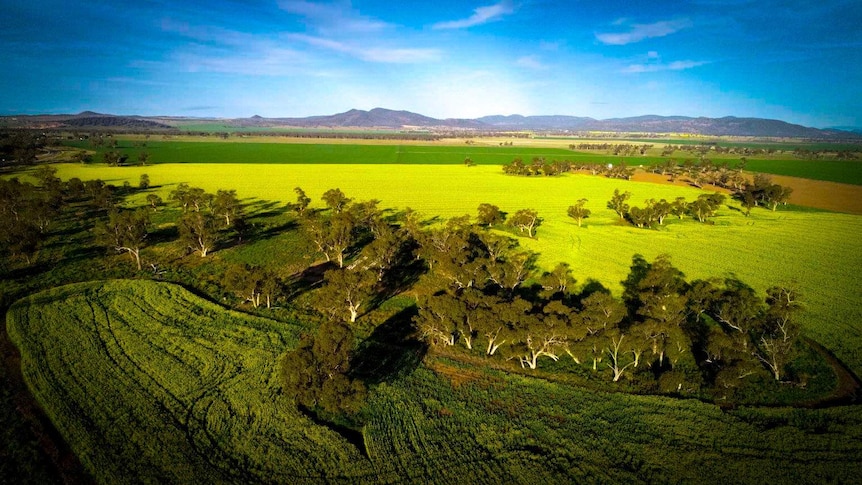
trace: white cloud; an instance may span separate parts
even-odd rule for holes
[[[432,29],[442,30],[445,29],[461,29],[483,24],[498,20],[507,15],[514,13],[515,7],[510,0],[504,0],[496,4],[476,8],[471,16],[467,18],[458,20],[441,22],[432,25]]]
[[[520,67],[529,69],[538,70],[544,70],[548,68],[548,66],[541,62],[541,60],[536,56],[530,55],[532,56],[525,56],[521,57],[515,61],[515,64]]]
[[[387,63],[417,63],[438,61],[443,56],[438,49],[416,48],[365,47],[355,44],[302,34],[289,34],[287,38],[314,46],[346,54],[368,62]]]
[[[701,66],[710,63],[707,61],[700,61],[684,60],[682,61],[676,61],[666,64],[662,63],[642,64],[632,64],[623,69],[621,72],[626,73],[641,73],[665,71],[678,71],[685,70]]]
[[[322,31],[353,32],[376,32],[388,27],[388,23],[362,15],[357,11],[351,8],[349,3],[328,3],[312,2],[301,0],[278,0],[279,7],[286,12],[304,17],[310,24]]]
[[[662,21],[649,24],[633,24],[627,32],[613,33],[599,33],[595,34],[596,38],[605,45],[625,45],[642,41],[646,39],[666,36],[680,31],[684,29],[692,27],[692,22],[688,19],[679,19],[675,20]]]

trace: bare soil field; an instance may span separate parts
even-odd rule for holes
[[[819,181],[795,177],[771,175],[773,182],[794,189],[788,202],[791,204],[852,214],[862,215],[862,186],[825,181]],[[679,179],[674,182],[670,182],[667,176],[637,170],[632,180],[638,181],[681,186],[689,186],[688,182],[683,179]],[[718,187],[706,186],[707,189],[729,194],[728,190]]]

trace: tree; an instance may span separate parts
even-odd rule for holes
[[[96,226],[96,234],[101,242],[119,252],[124,252],[129,254],[135,262],[138,270],[142,269],[140,250],[145,246],[150,222],[149,217],[149,212],[142,208],[131,211],[113,211],[109,213],[107,223],[101,223]]]
[[[568,211],[568,216],[576,220],[578,227],[582,227],[582,221],[590,216],[591,212],[590,210],[584,207],[585,203],[589,200],[583,198],[578,200],[578,201],[575,205],[569,206]]]
[[[561,325],[557,325],[555,319],[543,319],[537,315],[527,314],[521,321],[521,325],[513,330],[514,336],[512,351],[519,361],[522,368],[537,369],[538,359],[543,356],[550,358],[556,362],[559,358],[558,351],[565,349],[566,337],[566,329]]]
[[[17,219],[5,217],[0,219],[0,243],[7,248],[13,257],[23,257],[28,265],[32,262],[32,258],[35,253],[40,241],[41,234],[38,228],[28,220],[24,218]]]
[[[653,353],[658,359],[660,368],[663,364],[665,356],[668,351],[678,350],[673,355],[678,355],[689,350],[691,345],[680,327],[685,323],[687,311],[686,284],[680,271],[671,265],[669,257],[663,254],[658,256],[637,284],[638,293],[637,312],[640,322],[631,331],[638,331]]]
[[[615,211],[620,218],[620,219],[624,219],[629,210],[629,206],[627,200],[631,197],[631,193],[627,191],[620,194],[619,189],[615,189],[614,193],[610,201],[608,202],[607,207]]]
[[[481,203],[478,207],[477,223],[481,225],[490,226],[503,223],[505,219],[505,215],[497,206],[487,203]]]
[[[534,230],[541,225],[542,220],[538,215],[537,211],[530,209],[522,209],[518,211],[509,219],[508,224],[519,229],[522,233],[526,231],[529,237],[533,238]]]
[[[606,331],[611,334],[618,333],[618,327],[626,313],[626,308],[621,302],[608,293],[602,291],[598,291],[585,298],[582,302],[582,308],[578,315],[578,325],[582,327],[584,338],[575,349],[571,344],[567,347],[569,354],[578,364],[583,358],[592,357],[592,371],[598,371],[598,363],[602,361],[606,350],[602,344]],[[618,358],[615,364],[619,364]],[[575,351],[580,357],[576,356]]]
[[[565,296],[570,286],[574,285],[576,281],[571,275],[572,271],[570,265],[564,262],[559,262],[551,272],[547,272],[543,274],[540,280],[541,287],[551,295],[561,294]]]
[[[386,272],[396,265],[404,244],[403,233],[387,224],[383,224],[377,231],[377,235],[373,241],[362,249],[360,256],[361,264],[364,269],[376,270],[377,278],[378,283],[382,281]]]
[[[471,313],[468,321],[461,327],[469,331],[469,338],[486,339],[485,356],[493,356],[501,346],[510,341],[512,336],[511,329],[520,325],[521,320],[529,309],[531,305],[527,302],[517,298],[511,301],[500,300],[484,294],[475,290],[470,292],[468,303]],[[472,344],[468,346],[472,348]]]
[[[267,309],[268,307],[269,310],[279,297],[283,295],[284,289],[283,284],[276,275],[269,271],[263,270],[262,275],[263,281],[261,285],[261,292],[264,298]]]
[[[323,194],[322,199],[329,208],[336,214],[342,212],[352,200],[345,195],[338,187],[334,189],[329,189]]]
[[[779,204],[786,204],[792,192],[792,188],[778,185],[779,184],[773,184],[766,188],[762,197],[763,201],[770,207],[774,212]]]
[[[103,154],[103,160],[106,165],[111,166],[118,166],[125,161],[125,157],[119,151],[111,150],[107,151]]]
[[[768,289],[766,302],[768,307],[765,317],[752,331],[755,344],[754,354],[771,372],[775,380],[781,380],[787,363],[790,362],[799,333],[799,329],[793,317],[801,308],[798,292],[792,288],[775,286]]]
[[[489,280],[510,294],[532,275],[538,255],[531,252],[523,251],[507,255],[504,260],[499,260],[494,264],[488,265],[486,269]]]
[[[334,320],[348,321],[353,324],[358,317],[361,310],[369,303],[375,292],[376,275],[366,271],[339,269],[327,271],[324,276],[325,283],[316,295],[314,306],[322,313]]]
[[[262,290],[264,278],[262,270],[256,267],[245,265],[231,264],[224,275],[224,281],[225,287],[233,292],[245,301],[251,303],[254,308],[258,308],[261,303]]]
[[[297,200],[295,205],[295,209],[298,214],[303,215],[310,203],[312,201],[300,187],[295,187],[294,191],[297,195]]]
[[[197,187],[191,187],[185,183],[180,183],[175,190],[171,192],[169,199],[180,203],[184,213],[190,211],[199,212],[212,204],[214,196],[205,192],[204,189]]]
[[[694,201],[688,204],[688,211],[700,222],[706,222],[707,219],[714,216],[717,210],[726,198],[723,194],[714,193],[716,194],[702,194]]]
[[[414,318],[414,322],[420,333],[422,338],[432,345],[442,345],[453,346],[458,335],[454,316],[462,312],[458,299],[447,293],[427,296],[420,295],[417,302],[419,312]]]
[[[208,253],[214,249],[218,242],[218,234],[215,219],[211,214],[202,212],[191,212],[182,215],[178,223],[180,238],[180,242],[192,251],[198,253],[202,257],[206,257]]]
[[[155,211],[163,202],[161,198],[156,194],[147,194],[146,200],[148,205]]]
[[[60,184],[60,179],[56,177],[57,169],[54,167],[47,165],[43,165],[34,170],[34,176],[42,187],[47,189]]]
[[[141,174],[138,187],[143,190],[149,188],[150,184],[150,179],[148,175],[149,174]]]
[[[688,205],[686,202],[684,197],[677,197],[672,204],[670,202],[670,214],[677,216],[680,220],[686,214]]]
[[[766,318],[770,324],[781,336],[782,340],[787,341],[796,338],[798,330],[793,317],[802,309],[801,298],[797,289],[792,287],[774,286],[767,290],[767,294],[766,303],[768,307]]]
[[[62,198],[58,193],[54,198],[49,193],[48,196],[37,196],[31,199],[25,201],[20,213],[23,218],[38,227],[40,233],[45,233],[53,220],[60,212],[62,205]]]
[[[229,227],[233,219],[238,217],[241,215],[242,209],[235,190],[221,190],[220,188],[217,192],[213,200],[212,205],[214,215],[225,219],[225,227]]]
[[[150,157],[150,155],[147,151],[143,151],[141,152],[140,152],[137,158],[141,166],[146,166],[148,161]]]
[[[350,212],[338,212],[327,219],[319,218],[306,218],[303,223],[306,230],[316,245],[318,249],[326,258],[327,262],[335,260],[340,268],[343,268],[347,250],[352,246],[355,241],[356,222]]]
[[[285,392],[294,395],[297,403],[311,410],[321,409],[330,413],[354,414],[361,408],[366,399],[367,391],[363,383],[350,377],[351,361],[355,351],[355,337],[351,328],[342,322],[333,321],[322,323],[315,336],[307,335],[301,336],[297,349],[284,355],[280,363],[280,373]]]
[[[672,204],[664,199],[662,199],[657,202],[653,199],[647,200],[647,206],[651,209],[653,218],[662,226],[665,218],[672,213],[673,209]]]
[[[740,200],[741,204],[744,209],[744,214],[747,218],[750,215],[751,209],[757,205],[757,199],[754,193],[748,190],[744,190],[739,192],[737,196]]]
[[[741,282],[735,279],[728,278],[725,282],[725,288],[718,293],[711,303],[709,312],[711,317],[732,332],[738,332],[743,336],[747,336],[761,319],[764,312],[762,302],[753,289]],[[746,337],[742,343],[746,346],[748,342]]]

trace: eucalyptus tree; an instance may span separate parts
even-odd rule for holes
[[[315,335],[306,334],[301,337],[296,349],[285,354],[280,363],[280,376],[283,387],[288,395],[293,395],[296,403],[312,411],[320,409],[330,413],[355,414],[365,402],[367,391],[365,385],[360,381],[350,376],[351,362],[356,349],[355,336],[349,325],[339,321],[329,321],[322,324]]]
[[[584,198],[578,200],[576,204],[569,207],[567,212],[568,216],[576,220],[578,227],[581,227],[583,220],[589,217],[592,212],[584,206],[588,200]]]
[[[629,210],[629,205],[627,202],[631,195],[628,191],[621,193],[616,188],[612,197],[607,204],[607,208],[611,209],[618,215],[620,219],[624,219]]]
[[[521,209],[508,219],[508,224],[519,229],[521,233],[526,232],[530,238],[533,238],[535,229],[541,225],[542,220],[538,215],[537,211],[530,209]]]
[[[206,257],[217,245],[220,239],[216,219],[212,214],[205,212],[194,211],[182,215],[178,223],[180,239],[180,243],[192,252],[197,253],[202,257]]]
[[[119,252],[128,253],[135,262],[138,270],[142,269],[140,254],[141,249],[145,246],[150,223],[149,212],[143,208],[139,208],[133,211],[113,211],[109,213],[107,222],[97,224],[95,231],[99,241]]]

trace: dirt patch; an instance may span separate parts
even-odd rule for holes
[[[795,177],[773,175],[771,177],[774,183],[794,188],[788,203],[792,204],[860,215],[862,215],[862,186],[825,181],[819,181]]]
[[[771,175],[772,182],[781,185],[791,187],[793,191],[789,200],[790,204],[853,214],[862,215],[862,186],[825,181],[820,181],[795,177]],[[691,186],[687,179],[682,177],[671,183],[667,176],[637,170],[632,179],[636,181],[681,186]],[[703,189],[728,194],[732,191],[706,184]]]
[[[683,187],[693,187],[686,177],[679,177],[674,181],[672,183],[667,175],[662,175],[641,170],[636,170],[632,178],[633,181],[653,183],[657,183],[667,185],[673,185]],[[730,194],[731,190],[707,184],[703,186],[703,190],[713,191],[726,194]]]
[[[805,342],[813,349],[821,355],[824,359],[832,368],[836,376],[838,383],[833,393],[830,395],[818,400],[801,403],[798,407],[823,408],[842,405],[847,405],[858,404],[862,398],[860,391],[862,384],[857,376],[841,361],[830,351],[818,343],[805,337]]]
[[[487,377],[482,372],[449,365],[443,363],[438,360],[433,360],[428,365],[434,372],[447,378],[451,383],[453,387],[457,388],[464,384],[477,381]]]

